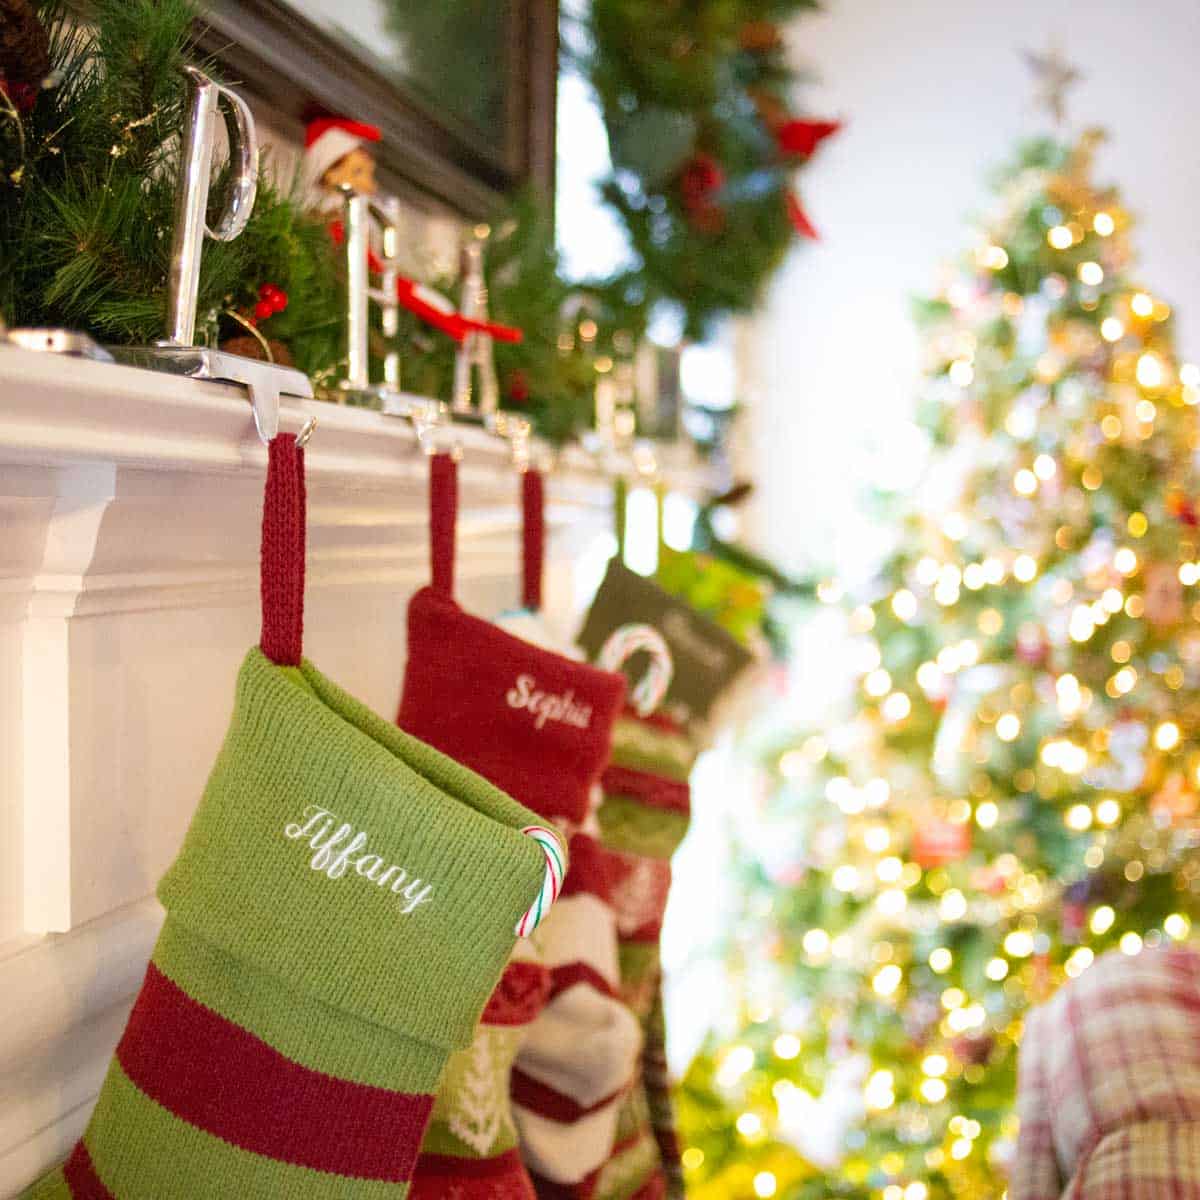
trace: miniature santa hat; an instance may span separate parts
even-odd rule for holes
[[[370,143],[378,143],[381,139],[381,130],[376,126],[339,117],[326,116],[311,120],[306,128],[305,169],[311,182],[317,183],[329,169],[357,147]]]

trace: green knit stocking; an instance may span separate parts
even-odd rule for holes
[[[481,778],[375,716],[305,662],[298,668],[276,667],[255,649],[240,672],[232,724],[178,858],[158,887],[168,917],[86,1132],[67,1162],[25,1193],[32,1200],[253,1200],[402,1200],[444,1065],[452,1051],[465,1047],[515,942],[515,923],[537,893],[545,871],[542,851],[520,831],[537,818]]]

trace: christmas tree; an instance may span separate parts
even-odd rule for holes
[[[1198,368],[1176,361],[1169,306],[1132,276],[1130,218],[1116,195],[1090,180],[1097,133],[1066,143],[1045,137],[1020,146],[960,268],[941,292],[919,306],[928,362],[917,413],[931,446],[921,486],[892,502],[898,535],[868,594],[840,600],[857,682],[848,713],[770,748],[761,811],[740,823],[746,904],[727,946],[740,989],[740,1029],[694,1062],[680,1098],[694,1196],[852,1197],[856,1200],[1000,1200],[1016,1140],[1015,1069],[1024,1013],[1113,945],[1134,956],[1143,946],[1188,936],[1200,893],[1200,532],[1196,508]]]

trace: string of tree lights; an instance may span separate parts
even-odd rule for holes
[[[1001,1200],[1015,1144],[1015,1064],[1024,1013],[1112,946],[1127,953],[1188,935],[1200,898],[1200,526],[1196,454],[1200,369],[1175,358],[1170,306],[1134,275],[1130,217],[1116,193],[1090,180],[1096,132],[1069,143],[1045,138],[1020,146],[954,280],[919,306],[928,368],[917,413],[931,448],[923,481],[911,496],[893,498],[898,540],[867,594],[851,596],[826,583],[821,599],[842,609],[858,682],[855,704],[826,727],[802,730],[763,762],[767,800],[747,833],[743,867],[747,904],[727,937],[740,995],[740,1030],[699,1057],[684,1084],[685,1160],[698,1197],[844,1197],[856,1200]],[[826,1119],[842,1119],[844,1154],[822,1162],[810,1136],[819,1099]]]

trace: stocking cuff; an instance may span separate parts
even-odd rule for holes
[[[232,725],[180,854],[158,888],[171,919],[223,951],[336,1008],[445,1050],[465,1045],[512,948],[516,922],[538,892],[545,871],[542,851],[520,832],[535,816],[483,779],[375,716],[304,661],[299,668],[280,668],[252,649],[240,670]]]
[[[625,679],[527,642],[462,610],[453,600],[430,587],[414,595],[408,609],[408,656],[398,725],[472,768],[547,819],[575,827],[585,819],[591,795],[609,756],[613,725],[624,703]]]

